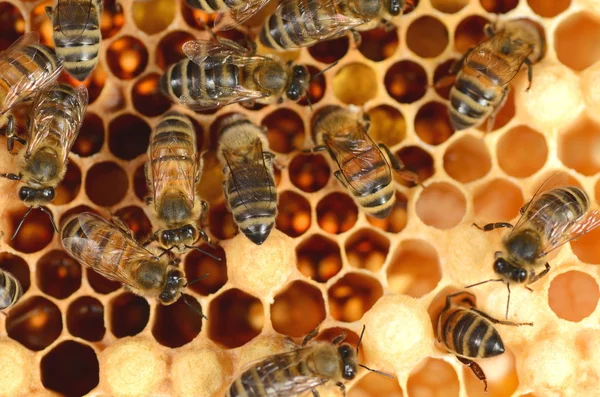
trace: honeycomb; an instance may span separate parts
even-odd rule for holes
[[[386,144],[425,181],[426,188],[407,186],[397,179],[397,203],[386,221],[366,218],[332,175],[332,162],[322,155],[307,155],[301,150],[310,145],[312,112],[307,101],[247,109],[237,105],[199,114],[184,110],[193,120],[200,148],[207,151],[199,194],[211,203],[207,229],[219,247],[202,247],[224,259],[220,262],[192,250],[180,262],[191,280],[210,272],[210,276],[187,288],[187,299],[209,316],[206,322],[181,301],[167,308],[127,292],[119,285],[81,266],[65,253],[45,213],[33,211],[15,240],[9,238],[27,209],[17,200],[15,182],[0,179],[3,239],[0,248],[0,267],[16,275],[26,291],[19,304],[0,318],[0,396],[221,396],[250,361],[285,350],[285,337],[299,338],[318,326],[325,341],[345,330],[349,341],[356,344],[362,323],[367,326],[360,362],[395,374],[395,381],[363,370],[349,385],[349,397],[387,396],[396,397],[484,396],[482,384],[451,355],[434,346],[433,326],[446,294],[462,286],[491,278],[494,251],[498,248],[502,232],[483,233],[469,225],[473,222],[510,221],[548,175],[564,172],[597,203],[600,193],[600,46],[600,1],[588,0],[421,0],[396,29],[363,31],[360,47],[346,37],[282,55],[309,66],[313,74],[338,60],[338,64],[311,84],[312,110],[331,104],[361,106],[371,116],[373,138]],[[182,58],[181,43],[206,35],[197,19],[206,15],[186,7],[183,0],[106,0],[102,23],[103,43],[98,67],[87,81],[91,100],[81,133],[72,150],[67,175],[49,209],[59,223],[71,214],[87,211],[120,216],[141,239],[155,227],[143,199],[147,193],[143,172],[150,130],[172,105],[155,91],[157,80],[168,65]],[[563,247],[553,258],[549,275],[533,285],[534,293],[515,285],[511,298],[511,320],[535,322],[534,328],[498,326],[508,350],[502,356],[478,361],[488,376],[490,397],[599,396],[600,357],[599,229]],[[454,134],[445,111],[449,90],[435,86],[461,54],[481,40],[486,22],[519,17],[529,18],[544,28],[548,42],[544,59],[534,67],[533,86],[528,93],[523,70],[511,84],[511,92],[490,133],[476,129]],[[225,207],[221,186],[221,171],[215,156],[217,119],[236,111],[267,128],[270,146],[285,167],[276,173],[280,198],[277,228],[262,246],[255,246],[239,233]],[[0,0],[0,49],[5,49],[25,31],[39,30],[45,43],[50,44],[51,26],[43,10],[51,1]],[[504,316],[507,288],[492,282],[474,289],[480,308],[498,319]],[[14,171],[16,157],[3,153],[0,159],[1,172]],[[254,32],[276,1],[248,23]],[[323,387],[320,396],[340,395],[335,387]],[[16,109],[22,127],[25,108]],[[240,38],[242,31],[225,32]]]

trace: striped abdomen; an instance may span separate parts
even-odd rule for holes
[[[191,7],[210,13],[219,12],[217,11],[223,12],[227,11],[236,6],[239,2],[245,0],[186,0],[186,4]]]
[[[20,282],[12,275],[6,271],[0,269],[0,310],[4,310],[14,305],[23,294],[22,288]]]
[[[574,225],[576,221],[585,215],[589,208],[589,199],[586,193],[580,188],[573,186],[567,186],[553,189],[541,194],[538,199],[533,202],[527,207],[525,216],[536,214],[530,218],[530,222],[534,223],[537,230],[545,230],[550,227],[554,228],[556,224],[567,224]]]

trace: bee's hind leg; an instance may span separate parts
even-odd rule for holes
[[[311,389],[311,390],[313,397],[320,397],[320,395],[315,389]]]
[[[16,135],[16,128],[14,119],[12,115],[7,116],[6,136],[7,138],[7,149],[11,154],[14,147],[14,143],[15,141],[25,146],[27,142],[22,138]]]
[[[534,291],[529,287],[527,287],[531,284],[532,284],[543,277],[549,272],[551,268],[549,264],[546,261],[545,265],[545,269],[541,272],[540,273],[533,276],[530,280],[525,286],[526,288],[532,292]]]
[[[487,393],[487,379],[484,372],[478,364],[473,361],[463,357],[457,356],[456,356],[459,361],[470,368],[477,378],[484,382],[484,392]]]
[[[341,382],[336,382],[336,386],[340,388],[342,395],[343,396],[345,397],[346,395],[346,386]]]
[[[472,223],[472,225],[485,232],[500,228],[513,228],[513,225],[509,223],[505,222],[497,222],[495,223],[491,223],[487,224],[482,227],[475,223]]]
[[[318,335],[318,328],[309,332],[304,338],[301,345],[303,347],[312,339]]]

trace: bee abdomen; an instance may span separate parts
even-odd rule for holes
[[[0,311],[8,308],[15,304],[22,295],[23,291],[21,285],[17,279],[9,273],[5,271],[0,270]]]
[[[491,357],[504,353],[504,348],[503,343],[498,333],[492,324],[479,315],[470,311],[462,309],[458,309],[450,314],[443,325],[442,338],[447,347],[458,355],[474,358],[482,358]]]
[[[39,44],[35,44],[23,47],[21,51],[31,59],[38,67],[50,72],[56,70],[59,66],[57,57],[54,50],[44,45]],[[13,65],[18,68],[21,73],[25,74],[29,74],[26,66],[15,62]]]
[[[392,184],[388,182],[388,183],[384,185],[377,191],[367,195],[357,197],[357,201],[368,215],[381,219],[386,218],[390,213],[393,208],[395,201],[395,190]]]
[[[319,20],[319,12],[325,12],[320,10],[310,9],[312,17],[309,22],[305,20],[307,14],[303,12],[303,8],[310,7],[319,7],[319,2],[306,2],[302,0],[283,3],[280,8],[266,20],[259,35],[259,40],[265,46],[277,50],[285,50],[292,47],[302,47],[312,45],[317,41],[313,37],[318,37],[319,33],[322,35],[323,26]],[[281,15],[287,15],[288,17],[284,19]],[[331,5],[323,4],[324,8]]]
[[[503,88],[491,84],[491,81],[485,77],[483,82],[472,76],[465,75],[461,73],[458,77],[455,85],[450,92],[450,120],[455,130],[461,130],[478,125],[484,118],[490,114],[503,98],[502,94]],[[489,83],[486,86],[485,82]]]
[[[92,218],[87,220],[82,216],[76,216],[69,220],[62,229],[61,235],[61,239],[65,248],[70,252],[70,254],[82,264],[86,263],[83,259],[84,253],[87,258],[95,258],[89,265],[93,268],[99,267],[103,257],[104,251],[113,237],[115,230],[105,227],[105,223],[95,223]],[[119,264],[123,253],[120,253],[118,257],[113,257],[111,262],[115,267]],[[70,245],[65,244],[66,238],[70,238]]]
[[[186,117],[180,114],[172,112],[174,113],[167,114],[157,125],[151,137],[152,145],[171,145],[189,147],[194,148],[194,130],[192,125]]]

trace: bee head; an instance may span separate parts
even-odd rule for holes
[[[354,379],[357,373],[356,350],[351,346],[347,344],[343,344],[338,347],[338,352],[342,361],[343,368],[342,369],[342,375],[344,379],[349,380]]]
[[[55,197],[55,191],[53,187],[47,187],[39,189],[32,188],[27,186],[22,186],[19,190],[18,194],[20,199],[25,203],[30,204],[43,204],[51,202]]]
[[[527,270],[521,267],[516,266],[512,264],[503,258],[498,256],[494,263],[494,271],[500,275],[504,278],[514,282],[521,283],[525,282],[527,278]]]
[[[185,246],[191,246],[198,240],[199,236],[199,232],[197,228],[190,224],[189,224],[177,229],[162,230],[159,234],[159,241],[161,245],[167,249],[174,246],[178,247]]]
[[[404,1],[405,0],[390,0],[388,4],[388,7],[387,12],[392,16],[396,16],[400,15],[403,9]]]
[[[290,84],[286,92],[286,95],[290,100],[297,101],[306,95],[310,83],[309,76],[310,74],[307,67],[302,65],[294,65],[292,68],[292,79]]]
[[[187,281],[184,274],[182,270],[173,266],[170,266],[166,276],[166,281],[164,287],[161,292],[158,298],[162,305],[169,305],[174,303],[181,297],[182,291],[187,285]]]

